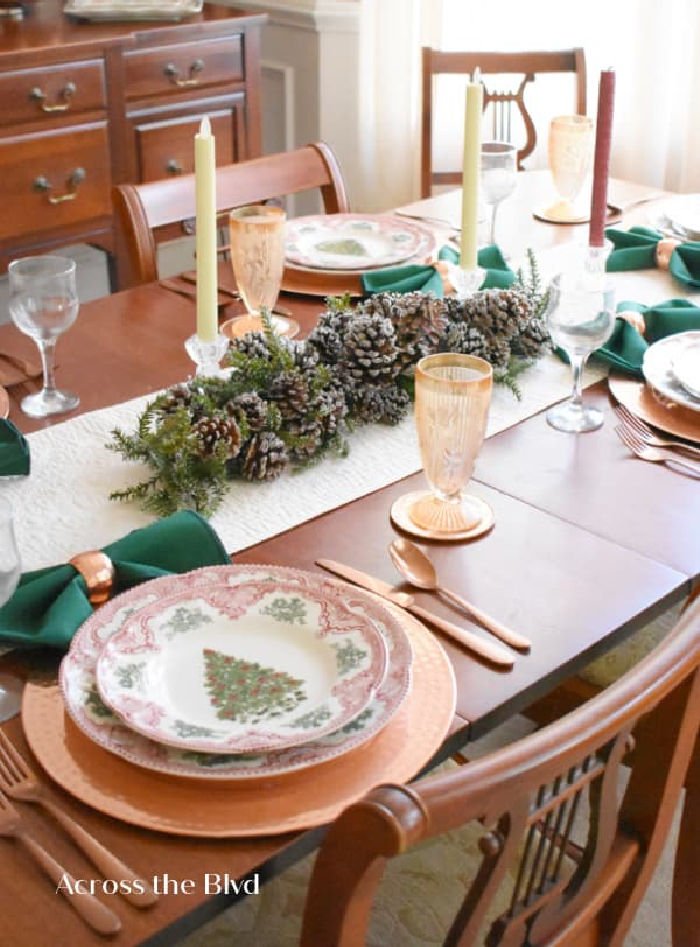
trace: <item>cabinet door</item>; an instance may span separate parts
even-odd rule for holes
[[[48,231],[111,215],[111,178],[106,123],[100,122],[53,132],[20,136],[0,141],[0,179],[3,183],[3,213],[0,217],[0,240],[16,238],[38,231]]]
[[[218,166],[234,163],[245,156],[244,95],[229,96],[224,106],[221,102],[217,107],[191,105],[193,114],[177,117],[158,115],[145,116],[134,121],[135,151],[137,162],[137,175],[140,182],[157,180],[194,171],[194,137],[199,128],[202,116],[207,115],[210,119],[216,143],[216,158]]]
[[[240,34],[168,46],[162,46],[143,51],[128,52],[125,56],[126,96],[128,100],[143,99],[147,97],[180,94],[197,89],[243,82],[243,65]]]

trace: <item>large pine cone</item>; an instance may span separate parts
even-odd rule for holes
[[[531,358],[539,355],[551,343],[551,337],[543,320],[535,317],[525,323],[517,334],[511,340],[511,350],[514,355]]]
[[[345,332],[354,315],[351,309],[345,310],[328,310],[319,317],[317,324],[308,337],[308,343],[318,351],[322,360],[328,364],[334,364],[340,359],[344,349],[343,338]]]
[[[240,353],[250,358],[260,358],[269,361],[272,357],[265,335],[259,332],[250,332],[240,337],[232,339],[230,343],[230,353]]]
[[[217,453],[222,453],[225,459],[230,459],[236,457],[240,451],[241,437],[240,430],[234,418],[225,418],[203,417],[192,428],[196,443],[198,453],[204,458],[209,457]]]
[[[284,372],[276,376],[269,386],[267,393],[269,400],[276,403],[283,418],[286,419],[304,415],[307,410],[310,393],[308,379],[295,369],[291,371]]]
[[[289,460],[285,444],[275,433],[268,431],[262,431],[251,438],[246,444],[242,453],[241,471],[246,479],[253,481],[267,481],[275,479],[281,475],[288,466]]]
[[[370,384],[356,387],[353,397],[353,415],[359,420],[366,423],[373,423],[396,424],[406,416],[410,402],[408,394],[396,385],[374,385]]]
[[[532,304],[525,293],[517,290],[504,290],[494,289],[477,292],[463,301],[463,319],[483,331],[486,336],[492,335],[507,339],[519,332],[523,324],[531,319],[533,315]]]
[[[319,352],[306,340],[301,341],[295,340],[285,340],[285,346],[293,360],[294,367],[303,373],[311,372],[317,365],[319,360]]]
[[[356,383],[378,383],[385,382],[395,377],[400,370],[395,332],[391,320],[378,314],[359,314],[350,322],[343,336],[342,364],[344,372]]]
[[[399,354],[398,358],[402,371],[409,372],[418,360],[436,351],[442,334],[447,324],[443,302],[430,293],[412,292],[403,294],[393,293],[381,293],[371,297],[363,304],[363,311],[369,314],[376,313],[390,319],[394,327]]]
[[[450,326],[444,337],[443,347],[446,351],[477,356],[490,361],[491,357],[491,346],[490,341],[482,330],[466,322],[457,322]]]
[[[189,386],[185,384],[179,384],[169,389],[162,395],[159,401],[159,407],[164,414],[170,414],[182,408],[189,408],[193,399],[193,393]]]
[[[337,433],[348,413],[348,406],[344,390],[340,386],[330,385],[317,393],[313,406],[314,412],[322,422],[326,440]]]
[[[240,394],[227,404],[226,409],[232,416],[245,419],[248,430],[252,433],[256,433],[266,428],[268,413],[268,404],[257,392],[251,391]]]

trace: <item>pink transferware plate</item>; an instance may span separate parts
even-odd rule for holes
[[[387,672],[386,642],[371,618],[379,616],[375,601],[348,597],[345,591],[310,573],[287,583],[275,577],[246,576],[228,567],[214,567],[172,577],[161,587],[158,601],[129,617],[105,645],[97,661],[96,678],[101,699],[134,730],[160,742],[194,751],[233,753],[258,752],[296,746],[342,728],[365,709]]]
[[[240,754],[203,753],[175,748],[151,740],[127,727],[100,699],[95,677],[95,668],[100,653],[107,641],[122,628],[127,619],[157,601],[160,587],[167,579],[158,579],[123,594],[106,604],[80,628],[61,667],[60,681],[66,708],[73,720],[88,738],[112,753],[143,768],[172,775],[213,780],[234,780],[283,775],[334,759],[367,742],[382,730],[400,708],[410,691],[412,651],[401,613],[377,603],[384,615],[381,621],[374,619],[387,642],[389,666],[383,682],[366,708],[355,718],[339,730],[300,746],[261,754]],[[253,578],[278,578],[288,584],[307,574],[281,567],[237,567],[232,568]]]

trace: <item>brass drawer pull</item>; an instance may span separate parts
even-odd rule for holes
[[[29,92],[29,97],[38,102],[42,111],[47,113],[56,112],[65,112],[71,107],[71,99],[75,94],[77,90],[75,82],[69,81],[58,94],[58,98],[64,101],[53,104],[46,104],[46,93],[39,87],[35,87]]]
[[[86,178],[86,171],[81,167],[76,167],[67,179],[67,183],[69,190],[59,195],[54,195],[48,194],[48,200],[50,204],[54,205],[68,201],[75,200],[78,195],[78,187]],[[35,179],[33,186],[36,191],[47,192],[51,190],[53,186],[46,176],[43,175]]]
[[[198,85],[200,81],[198,74],[204,70],[204,61],[201,59],[196,59],[190,65],[188,74],[188,78],[181,78],[179,74],[179,69],[174,63],[170,62],[164,67],[164,73],[177,87],[189,87]]]
[[[166,166],[166,170],[168,174],[175,175],[179,175],[183,173],[183,168],[177,159],[172,158],[167,161]]]

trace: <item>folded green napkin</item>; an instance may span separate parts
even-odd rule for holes
[[[0,477],[7,476],[17,476],[28,475],[30,468],[30,462],[29,445],[24,437],[11,421],[0,419]]]
[[[362,278],[363,287],[366,293],[371,294],[386,292],[405,293],[417,291],[434,293],[436,297],[443,298],[444,292],[442,277],[433,265],[410,265],[365,273]],[[515,274],[508,266],[499,248],[493,244],[478,251],[478,265],[487,271],[481,289],[496,288],[509,288],[515,280]],[[456,249],[446,246],[439,251],[439,260],[458,264],[460,255]]]
[[[182,573],[201,566],[227,564],[231,562],[218,536],[203,518],[191,511],[183,511],[131,532],[121,539],[104,547],[103,551],[112,560],[115,571],[114,595],[154,578],[174,573]],[[64,564],[24,573],[12,598],[0,609],[0,643],[66,648],[77,629],[92,613],[93,609],[87,598],[85,582],[72,565]]]
[[[669,335],[685,331],[700,330],[700,308],[686,299],[673,299],[654,306],[647,307],[632,301],[622,301],[617,305],[618,312],[633,311],[643,314],[645,325],[644,337],[626,320],[618,318],[613,333],[607,343],[595,352],[596,356],[617,368],[642,378],[642,361],[649,345]]]
[[[607,260],[606,268],[609,272],[651,268],[656,266],[656,246],[664,236],[659,230],[643,227],[633,227],[626,231],[610,228],[606,230],[606,237],[612,242],[614,247]],[[679,283],[691,287],[700,289],[700,242],[683,242],[673,252],[670,260],[669,271]]]

